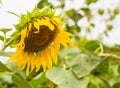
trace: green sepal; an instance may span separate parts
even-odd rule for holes
[[[41,17],[45,16],[49,17],[53,17],[56,11],[57,10],[53,10],[49,7],[51,6],[48,6],[42,9],[38,9],[40,8],[35,7],[32,12],[28,12],[28,10],[26,15],[22,14],[21,14],[19,23],[15,25],[14,25],[17,31],[21,31],[24,26],[29,22],[35,18],[37,17]]]

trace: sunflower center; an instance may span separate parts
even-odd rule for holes
[[[28,33],[28,35],[24,40],[25,46],[24,51],[31,52],[36,52],[36,53],[43,50],[47,47],[50,45],[48,44],[51,44],[54,40],[58,30],[56,26],[54,24],[55,28],[53,31],[49,29],[50,28],[44,25],[39,26],[39,30],[36,34],[37,29],[33,26],[35,25],[32,25],[31,29]]]

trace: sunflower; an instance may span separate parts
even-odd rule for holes
[[[62,26],[62,24],[60,18],[61,17],[54,16],[54,12],[56,11],[51,10],[48,6],[46,9],[40,10],[36,8],[30,13],[29,13],[26,15],[22,15],[21,18],[20,23],[16,25],[17,31],[21,31],[19,32],[21,33],[19,42],[15,45],[17,48],[15,52],[8,61],[12,61],[17,63],[19,68],[23,69],[26,68],[26,75],[28,75],[34,70],[37,72],[40,68],[41,66],[43,69],[43,71],[46,71],[46,69],[51,69],[52,67],[52,65],[53,61],[56,65],[58,60],[57,56],[59,52],[60,47],[60,43],[61,44],[66,47],[68,47],[68,45],[71,45],[71,42],[69,37],[73,35],[63,30],[61,26]]]

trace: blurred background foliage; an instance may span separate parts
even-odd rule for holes
[[[89,35],[91,35],[94,30],[92,30],[96,28],[96,24],[91,20],[96,20],[95,17],[96,15],[91,11],[93,11],[90,7],[94,5],[99,1],[97,0],[85,0],[84,6],[77,9],[73,8],[71,8],[67,10],[65,10],[66,6],[65,0],[40,0],[37,5],[37,7],[41,9],[46,6],[49,6],[54,9],[55,8],[59,12],[55,14],[61,14],[63,17],[63,26],[65,30],[75,35],[75,36],[71,38],[72,42],[73,42],[73,46],[64,51],[64,49],[62,46],[59,55],[59,61],[57,66],[53,66],[53,69],[46,72],[41,72],[35,73],[34,71],[27,77],[25,76],[25,72],[20,70],[15,64],[6,63],[4,64],[0,62],[0,88],[120,88],[120,45],[118,44],[113,45],[115,46],[108,46],[110,45],[104,43],[103,41],[105,37],[110,37],[109,32],[111,32],[112,31],[114,27],[112,23],[120,13],[119,14],[120,9],[117,5],[115,9],[112,9],[108,8],[106,11],[104,8],[93,9],[97,12],[97,16],[100,16],[105,22],[104,30],[105,29],[102,33],[98,33],[96,38],[95,39],[89,38],[88,34]],[[13,33],[11,37],[6,37],[6,34],[12,30],[13,29],[8,29],[4,28],[6,29],[0,29],[0,32],[4,34],[0,36],[0,40],[3,41],[3,47],[0,52],[0,56],[10,57],[12,53],[13,52],[5,52],[4,50],[9,46],[14,43],[13,41],[16,33]],[[88,20],[87,21],[88,25],[84,27],[81,27],[84,25],[79,25],[79,22],[84,19]],[[102,16],[107,14],[108,18],[102,18]],[[70,0],[68,1],[72,3],[75,0]],[[98,32],[101,29],[97,29]],[[82,33],[85,32],[84,36]],[[52,2],[55,1],[55,3]],[[57,3],[59,4],[54,4]]]

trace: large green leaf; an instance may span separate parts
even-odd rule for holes
[[[33,88],[22,76],[18,73],[16,73],[12,75],[12,79],[13,83],[17,85],[18,88]]]
[[[13,72],[8,68],[4,65],[4,64],[0,62],[0,72],[5,72],[5,71],[9,72]]]
[[[45,75],[45,73],[41,73],[41,74],[37,76],[32,80],[29,82],[36,88],[40,88],[41,84],[47,81],[48,80]]]
[[[94,40],[90,40],[92,41],[88,41],[85,45],[86,46],[84,46],[86,50],[90,51],[94,51],[100,46],[98,41]]]
[[[66,60],[67,64],[71,67],[73,72],[80,78],[86,76],[87,75],[92,71],[100,64],[101,60],[101,58],[97,56],[97,55],[92,53],[84,54],[77,54],[77,55],[74,53],[73,53],[67,57],[69,58],[67,59]]]
[[[109,72],[109,58],[105,57],[104,56],[104,60],[99,64],[95,70],[97,72],[103,75],[106,74],[110,73]]]
[[[90,76],[90,85],[88,85],[88,88],[107,88],[111,88],[111,87],[106,80],[102,79],[102,76],[101,78],[97,76],[91,75]],[[94,87],[93,86],[94,84]]]
[[[54,83],[58,85],[62,88],[86,88],[87,85],[89,81],[89,79],[90,78],[86,77],[80,79],[76,77],[78,76],[74,75],[74,73],[70,70],[65,70],[61,68],[55,67],[53,67],[53,69],[49,71],[47,71],[46,75],[48,79],[49,79],[54,82]]]

